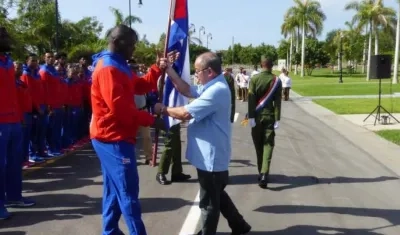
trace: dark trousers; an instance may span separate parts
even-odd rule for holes
[[[24,116],[24,124],[22,129],[23,131],[22,150],[22,154],[24,162],[29,160],[29,153],[31,136],[32,124],[32,114],[30,113],[25,113]]]
[[[32,122],[31,139],[31,143],[29,155],[32,157],[37,156],[41,156],[41,157],[45,156],[46,142],[46,136],[48,125],[47,115],[43,115],[37,114],[33,116]],[[43,113],[45,111],[46,107],[45,105],[41,105],[41,107],[40,107]]]
[[[168,174],[171,163],[172,161],[171,174],[173,175],[177,175],[183,172],[182,166],[181,155],[181,132],[180,134],[181,128],[179,124],[173,126],[169,129],[168,133],[165,133],[165,137],[164,142],[165,148],[163,152],[159,163],[158,172],[164,174]]]
[[[274,126],[275,120],[272,118],[261,121],[256,121],[256,126],[252,128],[251,133],[257,156],[257,160],[258,172],[264,174],[269,174],[274,146],[275,144],[275,135]]]
[[[23,161],[22,150],[21,145],[23,140],[22,127],[20,123],[6,124],[0,123],[0,191],[0,208],[4,206],[6,196],[9,201],[18,201],[22,199],[22,168],[21,166]]]
[[[288,101],[289,100],[290,88],[291,87],[286,87],[282,89],[282,93],[284,94],[282,94],[284,101]]]
[[[71,143],[75,143],[80,139],[83,137],[83,131],[82,131],[84,123],[83,118],[82,109],[79,107],[71,107],[71,131]]]
[[[209,172],[197,169],[198,179],[200,186],[200,199],[199,206],[201,210],[202,231],[201,235],[214,235],[216,234],[220,213],[226,218],[230,227],[234,231],[241,230],[241,229],[245,222],[242,216],[239,212],[231,199],[224,189],[227,185],[229,180],[229,175],[228,171],[218,172]]]
[[[68,148],[71,144],[72,143],[71,138],[71,132],[73,127],[71,121],[72,118],[71,111],[69,108],[65,110],[63,114],[62,133],[62,148]],[[77,128],[76,126],[75,128]]]
[[[62,108],[54,108],[51,115],[49,117],[48,125],[47,140],[49,147],[49,153],[60,153],[62,145],[62,136],[61,134],[64,115],[64,112]]]

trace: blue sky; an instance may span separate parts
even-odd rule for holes
[[[214,36],[209,45],[212,50],[224,49],[231,45],[233,35],[235,38],[235,42],[245,45],[251,44],[257,45],[263,42],[267,44],[277,45],[282,38],[280,31],[280,27],[283,21],[283,16],[288,8],[293,5],[293,0],[253,0],[249,1],[239,0],[189,0],[189,18],[191,23],[195,24],[196,28],[205,27],[206,33],[210,33]],[[112,27],[114,23],[114,19],[109,9],[110,6],[121,9],[124,14],[128,15],[129,11],[129,0],[59,0],[60,10],[62,17],[75,21],[85,16],[96,16],[99,21],[103,23],[105,29]],[[146,34],[149,41],[153,42],[157,42],[161,33],[166,31],[168,15],[169,0],[143,0],[143,5],[139,8],[137,4],[139,0],[132,0],[132,14],[138,16],[143,20],[142,24],[133,25],[134,27],[141,35]],[[324,27],[323,39],[327,31],[344,26],[344,22],[351,19],[353,12],[345,12],[343,9],[348,0],[320,0],[323,9],[327,17]],[[385,0],[385,5],[397,8],[394,0]],[[205,43],[205,35],[202,34],[204,43]]]

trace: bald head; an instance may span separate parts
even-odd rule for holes
[[[136,31],[125,25],[118,25],[112,29],[108,35],[109,51],[117,53],[123,55],[126,59],[130,59],[132,56],[135,46],[135,45],[138,40],[138,35]]]
[[[196,60],[196,63],[200,65],[203,69],[210,68],[218,75],[222,73],[222,65],[220,57],[216,54],[211,52],[207,52],[198,56]]]

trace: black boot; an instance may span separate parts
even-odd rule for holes
[[[161,173],[157,173],[156,178],[157,182],[161,184],[162,185],[166,185],[171,183],[167,180],[167,179],[165,175]]]
[[[246,222],[244,222],[244,223],[241,227],[240,229],[232,231],[231,235],[242,235],[246,234],[250,232],[252,227]]]
[[[266,189],[267,188],[268,180],[268,175],[264,173],[265,174],[261,174],[260,177],[259,183],[258,183],[260,188]]]

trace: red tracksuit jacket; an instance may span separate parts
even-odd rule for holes
[[[40,105],[46,105],[44,87],[43,81],[41,79],[40,75],[38,71],[31,72],[30,68],[26,68],[23,72],[21,79],[28,87],[32,99],[33,107],[38,110],[40,109]]]
[[[84,92],[84,85],[82,82],[73,80],[69,80],[68,83],[68,91],[69,95],[68,104],[69,105],[72,107],[81,107],[83,106]]]
[[[26,83],[19,79],[15,81],[17,89],[17,91],[18,101],[21,113],[20,112],[20,116],[22,121],[24,118],[24,114],[27,113],[31,113],[33,109],[33,105],[31,93]]]
[[[55,70],[54,66],[48,65],[47,64],[42,66],[41,67],[39,72],[44,85],[45,97],[47,104],[51,109],[56,108],[61,108],[64,104],[63,98],[64,99],[63,95],[59,95],[63,92],[61,90],[62,88],[61,81],[56,70]]]
[[[139,126],[151,126],[154,122],[154,117],[145,111],[139,111],[136,107],[134,101],[134,94],[144,94],[157,87],[157,81],[161,73],[157,67],[153,67],[151,72],[143,78],[134,77],[125,60],[118,55],[107,51],[104,51],[94,56],[95,68],[92,78],[91,96],[92,112],[92,119],[90,127],[90,137],[104,142],[125,141],[135,143],[136,139],[136,134]]]
[[[15,82],[15,74],[13,62],[11,58],[7,56],[0,56],[0,124],[4,124],[19,123],[21,120],[21,118],[19,106],[17,94],[17,90]]]

